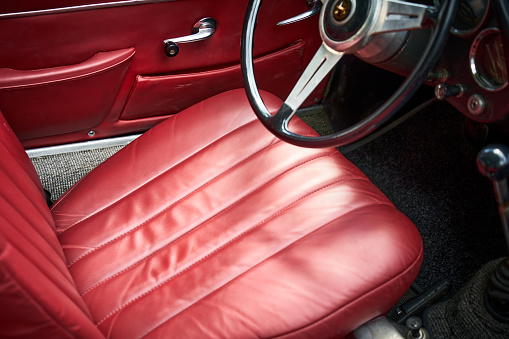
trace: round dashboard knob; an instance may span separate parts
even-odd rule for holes
[[[472,94],[469,98],[467,102],[467,107],[470,114],[475,115],[479,115],[484,111],[486,104],[484,99],[481,95],[477,94]]]

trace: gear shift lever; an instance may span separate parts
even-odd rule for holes
[[[484,147],[479,153],[477,157],[477,165],[480,172],[492,181],[495,193],[495,197],[499,207],[499,211],[507,247],[509,248],[509,190],[507,177],[509,174],[509,147],[499,144],[495,144]],[[496,269],[491,276],[485,291],[484,297],[486,309],[493,317],[502,322],[509,323],[509,257],[499,263]]]
[[[507,247],[509,250],[509,189],[507,177],[509,174],[509,147],[499,144],[495,144],[484,147],[477,156],[477,165],[481,174],[487,177],[492,181],[495,193],[495,197],[499,207],[499,211]]]

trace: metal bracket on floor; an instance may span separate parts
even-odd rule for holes
[[[410,317],[419,315],[429,306],[436,302],[440,299],[446,295],[450,288],[450,283],[447,281],[441,281],[435,285],[431,288],[427,290],[415,297],[407,301],[401,305],[396,309],[396,312],[399,317],[396,321],[397,324],[404,324]]]

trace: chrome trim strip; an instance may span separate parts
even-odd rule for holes
[[[123,0],[125,1],[109,2],[77,6],[63,7],[50,9],[29,11],[23,12],[8,13],[0,14],[0,20],[3,19],[19,18],[23,17],[36,16],[56,14],[74,12],[81,11],[97,9],[110,8],[116,7],[138,5],[145,4],[167,2],[176,1],[178,0]]]
[[[311,9],[294,17],[281,21],[277,23],[277,26],[281,26],[286,25],[300,21],[311,17],[321,12],[320,11],[322,6],[322,2],[319,0],[313,0],[312,2],[313,6]]]
[[[34,158],[39,157],[73,152],[103,148],[126,145],[128,144],[140,136],[141,134],[112,138],[88,141],[70,144],[38,148],[26,150],[26,152],[30,158]]]

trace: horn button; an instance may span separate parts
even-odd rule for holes
[[[329,39],[335,42],[344,42],[355,36],[356,34],[365,24],[369,14],[371,5],[371,1],[361,0],[335,0],[331,1],[328,1],[322,17],[323,30]]]

